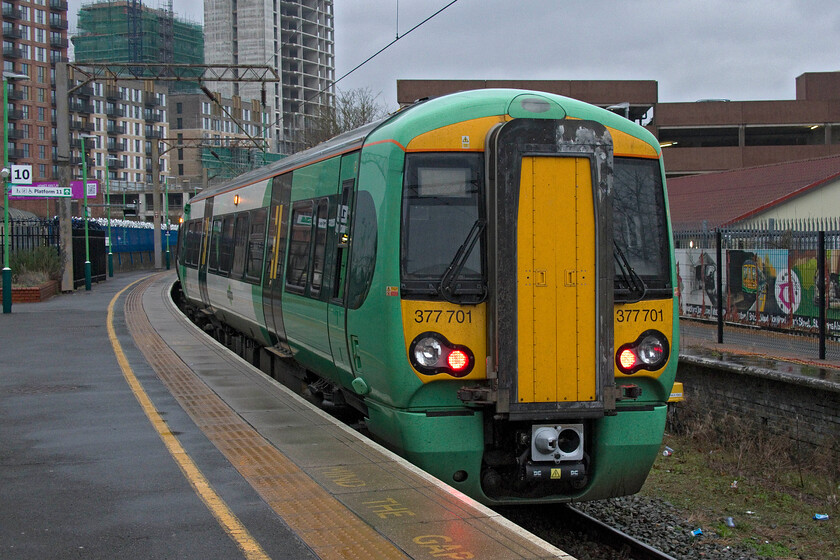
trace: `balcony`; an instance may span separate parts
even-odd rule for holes
[[[7,133],[8,135],[8,140],[25,139],[26,135],[20,130],[13,129],[9,128]]]
[[[89,103],[86,103],[78,101],[72,101],[69,105],[69,111],[74,112],[88,114],[93,113],[93,105]]]
[[[125,141],[109,141],[107,144],[107,152],[114,153],[126,151],[126,145]]]
[[[26,98],[23,92],[19,90],[17,90],[9,89],[8,94],[8,100],[12,101],[13,100],[25,100]]]
[[[143,102],[146,107],[155,107],[160,105],[159,98],[157,94],[148,92],[143,92]]]
[[[59,17],[55,14],[50,14],[49,24],[52,29],[60,29],[64,30],[68,29],[69,25],[67,20]]]
[[[106,115],[110,117],[124,117],[124,111],[117,106],[110,106],[106,108]]]
[[[3,54],[4,58],[9,59],[18,59],[22,57],[22,50],[13,46],[9,46],[3,45]]]
[[[107,127],[107,133],[110,135],[124,135],[126,132],[126,128],[124,124],[113,124],[109,123]]]
[[[23,111],[16,109],[12,109],[7,112],[7,117],[9,121],[23,119],[24,117]]]
[[[66,48],[70,45],[67,39],[62,37],[56,37],[50,36],[50,45],[53,47],[62,48]]]
[[[85,97],[85,98],[93,96],[93,87],[89,84],[84,85],[80,86],[72,92],[72,94],[81,97]],[[68,84],[68,89],[72,89],[76,84]]]
[[[14,28],[11,24],[4,24],[3,28],[3,35],[4,39],[8,40],[19,39],[21,38],[21,34],[19,29]]]
[[[145,133],[145,137],[149,139],[160,139],[163,137],[162,136],[161,132],[154,130],[147,130]]]
[[[2,13],[4,20],[18,20],[22,19],[22,11],[18,9],[13,6],[4,3],[2,7]]]
[[[8,160],[12,161],[24,158],[25,157],[23,151],[15,148],[9,148],[8,151]]]
[[[50,0],[49,5],[50,9],[56,11],[66,11],[68,8],[68,2],[61,0]]]
[[[162,122],[162,118],[160,114],[156,111],[144,110],[144,120],[148,123],[157,123]]]
[[[63,62],[69,62],[69,58],[66,56],[62,56],[60,52],[56,51],[52,51],[50,54],[50,60],[52,64]]]
[[[119,158],[110,157],[112,158],[108,158],[107,165],[110,170],[116,170],[123,169],[126,167]]]
[[[106,100],[111,101],[115,101],[120,99],[119,88],[111,86],[105,86],[105,96]]]

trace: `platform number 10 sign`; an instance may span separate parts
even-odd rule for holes
[[[11,175],[10,179],[11,183],[16,184],[28,185],[32,184],[32,165],[11,165]]]

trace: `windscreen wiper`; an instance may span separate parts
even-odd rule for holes
[[[625,302],[630,303],[634,303],[644,299],[648,289],[641,277],[636,273],[618,244],[614,240],[614,256],[617,267],[617,273],[620,275],[630,294],[639,294],[634,299],[630,299]]]
[[[438,292],[445,300],[451,303],[463,303],[456,298],[455,289],[455,283],[485,228],[485,222],[479,219],[474,223],[465,240],[459,248],[448,267],[441,278]],[[480,290],[476,291],[477,300],[468,303],[479,303],[485,299],[486,295],[486,287],[482,285]]]

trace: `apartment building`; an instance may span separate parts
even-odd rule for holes
[[[245,2],[234,0],[205,0],[205,63],[210,64],[234,64],[267,65],[275,69],[281,77],[281,83],[221,83],[215,88],[224,98],[262,99],[271,116],[272,151],[290,154],[305,148],[308,119],[320,117],[334,102],[334,25],[332,0],[256,0]]]

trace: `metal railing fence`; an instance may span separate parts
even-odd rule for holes
[[[754,343],[772,333],[780,335],[765,344],[775,345],[793,340],[797,350],[816,355],[821,359],[840,357],[840,218],[815,220],[770,220],[745,227],[676,231],[674,235],[681,318],[710,321],[717,324],[717,342],[751,343],[749,333],[753,333]]]

